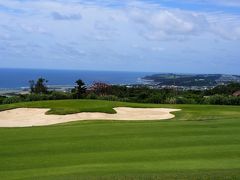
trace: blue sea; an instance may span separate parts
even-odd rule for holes
[[[67,86],[73,86],[75,81],[78,79],[82,79],[88,85],[94,82],[99,81],[111,84],[141,84],[141,78],[152,73],[142,72],[127,72],[105,71],[97,71],[75,70],[54,70],[32,69],[0,69],[0,89],[16,89],[30,86],[29,85],[29,80],[35,80],[42,77],[48,80],[48,85]]]

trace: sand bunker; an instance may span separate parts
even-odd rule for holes
[[[46,113],[50,109],[27,108],[21,108],[10,110],[0,112],[0,127],[21,127],[42,126],[51,125],[61,123],[83,120],[159,120],[170,119],[175,116],[169,112],[179,111],[179,109],[155,108],[133,108],[119,107],[113,109],[117,112],[116,114],[98,113],[81,113],[66,115],[46,115]]]

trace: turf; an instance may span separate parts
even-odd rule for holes
[[[240,179],[240,107],[234,106],[177,105],[164,105],[136,104],[116,102],[83,100],[75,101],[67,100],[69,101],[52,101],[24,103],[0,106],[1,110],[19,107],[36,107],[51,108],[50,113],[59,114],[63,114],[86,111],[91,112],[96,111],[114,113],[112,108],[118,106],[141,107],[169,107],[182,109],[182,111],[175,113],[177,117],[171,120],[159,121],[124,122],[116,121],[84,121],[44,127],[22,128],[0,128],[0,179],[45,179],[49,180],[62,179],[132,179],[214,179]]]

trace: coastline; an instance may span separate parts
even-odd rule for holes
[[[64,88],[67,86],[73,87],[76,80],[80,78],[84,81],[86,85],[90,85],[95,82],[103,82],[109,84],[119,85],[123,85],[142,84],[142,77],[153,74],[149,72],[127,72],[121,71],[117,72],[109,71],[98,71],[76,70],[66,70],[32,69],[6,69],[0,68],[0,76],[5,78],[0,78],[0,92],[5,91],[16,91],[18,92],[24,89],[29,87],[29,80],[35,80],[41,77],[48,80],[48,85],[57,88]]]

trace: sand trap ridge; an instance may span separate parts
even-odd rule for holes
[[[46,113],[50,109],[30,108],[21,108],[10,110],[0,112],[0,127],[23,127],[40,126],[51,125],[55,124],[68,122],[82,120],[157,120],[170,119],[175,116],[169,112],[179,111],[179,109],[155,108],[135,108],[119,107],[113,109],[117,112],[116,114],[98,113],[81,113],[66,115],[46,115]]]

